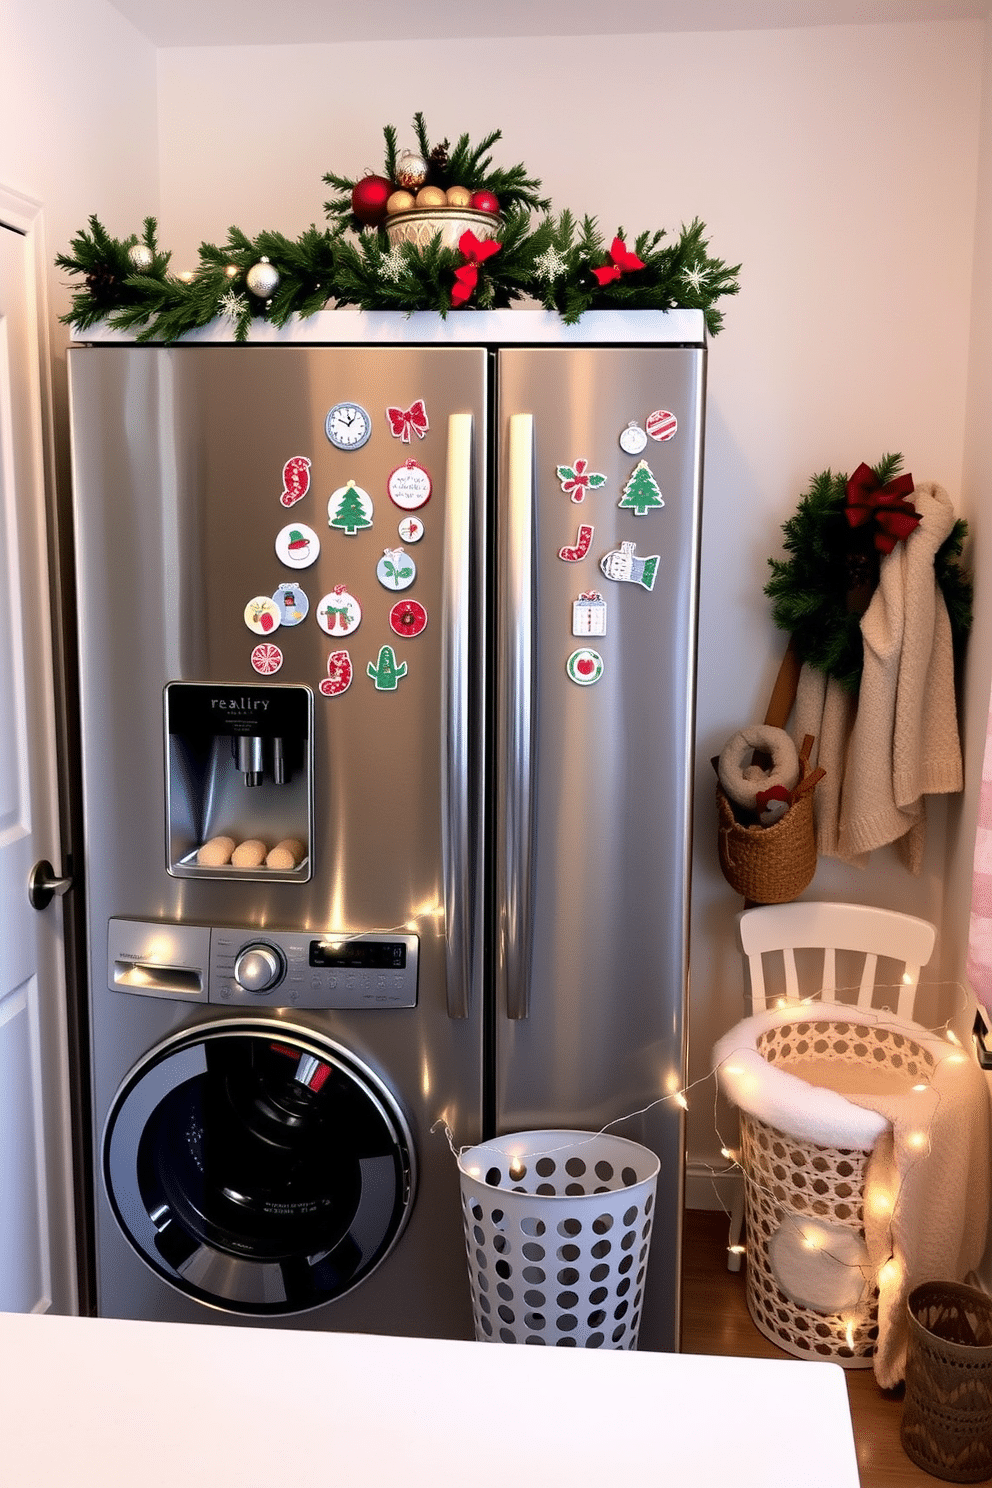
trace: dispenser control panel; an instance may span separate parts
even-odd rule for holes
[[[175,1000],[206,1002],[243,1008],[263,1006],[308,1009],[411,1008],[417,1005],[419,944],[417,935],[401,934],[292,931],[194,926],[113,918],[108,931],[108,984],[111,990]]]

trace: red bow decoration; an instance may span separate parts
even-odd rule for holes
[[[601,287],[619,278],[625,273],[644,268],[646,264],[634,254],[628,251],[622,239],[618,236],[613,239],[610,252],[611,263],[604,266],[593,268],[592,272]]]
[[[905,540],[922,520],[906,497],[915,489],[911,474],[897,477],[882,486],[878,478],[869,466],[862,462],[847,482],[845,511],[850,527],[855,528],[870,522],[875,523],[874,546],[883,554],[891,553],[897,541]]]
[[[407,443],[411,443],[411,430],[417,434],[419,438],[423,439],[430,428],[425,404],[422,399],[418,399],[406,410],[387,406],[386,413],[392,435]]]
[[[478,270],[482,263],[500,250],[502,245],[493,239],[481,240],[469,229],[459,238],[459,249],[469,262],[455,270],[455,281],[451,296],[453,306],[464,305],[471,297],[477,285],[478,279]]]

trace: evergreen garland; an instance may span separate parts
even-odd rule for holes
[[[863,642],[859,623],[878,579],[878,558],[869,528],[851,529],[845,514],[848,475],[827,470],[814,476],[795,513],[783,526],[785,552],[792,555],[786,560],[768,559],[772,574],[764,592],[773,601],[772,614],[775,625],[790,634],[800,660],[837,679],[848,691],[858,691],[863,664]],[[934,557],[935,574],[947,607],[955,648],[958,653],[971,627],[973,586],[958,562],[967,533],[967,523],[959,518]],[[888,453],[872,469],[883,486],[899,473],[902,456]]]
[[[332,303],[370,310],[435,311],[445,316],[451,308],[455,271],[465,263],[464,255],[435,239],[424,248],[390,244],[386,228],[360,227],[351,210],[352,179],[328,173],[324,178],[337,194],[325,204],[331,227],[310,226],[295,242],[272,230],[250,237],[233,225],[224,244],[201,243],[196,271],[178,276],[169,272],[171,255],[157,248],[155,219],[146,218],[142,235],[115,240],[94,214],[55,263],[83,281],[73,286],[70,310],[61,319],[81,332],[101,320],[112,328],[137,333],[137,340],[170,343],[222,316],[230,320],[235,340],[246,341],[254,319],[282,326],[294,316],[308,317]],[[414,115],[414,132],[433,184],[492,191],[501,205],[496,234],[501,249],[478,266],[478,280],[465,309],[502,309],[529,297],[573,325],[587,309],[700,309],[710,334],[717,334],[724,320],[714,301],[738,293],[738,268],[709,255],[704,226],[698,219],[667,244],[664,231],[641,233],[631,248],[644,265],[600,286],[592,270],[609,262],[609,250],[593,218],[578,220],[566,209],[556,218],[522,163],[506,169],[493,167],[491,150],[502,134],[495,130],[474,145],[467,134],[432,145],[422,113]],[[251,293],[246,280],[250,269],[265,259],[278,274],[278,285],[267,299]],[[396,129],[384,127],[384,173],[392,180],[398,161]],[[130,254],[140,244],[151,253],[150,264],[136,263]],[[533,226],[530,212],[545,214]]]

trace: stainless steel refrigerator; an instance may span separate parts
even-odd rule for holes
[[[611,1128],[657,1150],[661,1166],[640,1347],[677,1347],[683,1144],[689,840],[705,347],[701,315],[590,315],[569,331],[541,312],[401,317],[332,312],[267,343],[142,347],[111,336],[70,350],[98,1308],[109,1315],[472,1336],[454,1144],[524,1128]]]

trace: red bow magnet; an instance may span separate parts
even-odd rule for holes
[[[922,520],[906,497],[915,489],[911,474],[897,477],[882,486],[878,478],[867,464],[862,462],[847,482],[845,511],[850,527],[855,528],[870,522],[875,523],[874,544],[879,553],[887,554],[892,552],[897,541],[905,540]]]
[[[406,410],[387,406],[386,413],[392,435],[407,443],[411,443],[411,431],[415,432],[419,438],[423,439],[430,428],[425,404],[422,399],[418,399]]]
[[[618,236],[613,239],[610,251],[611,264],[594,268],[592,272],[601,287],[619,278],[625,273],[644,268],[646,264],[634,254],[628,251],[622,239]]]
[[[478,270],[482,263],[499,251],[502,245],[493,239],[479,240],[471,230],[467,230],[459,240],[459,249],[468,261],[465,265],[455,270],[455,281],[451,296],[453,306],[463,305],[469,300],[477,285],[478,279]]]

